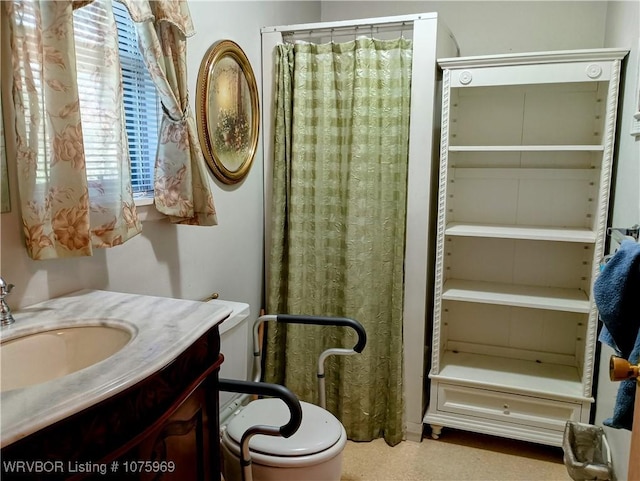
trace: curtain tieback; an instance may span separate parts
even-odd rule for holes
[[[182,112],[181,117],[176,119],[171,114],[162,101],[161,100],[161,105],[163,113],[165,116],[167,118],[171,121],[177,123],[181,123],[185,121],[187,119],[187,115],[189,110],[189,104],[187,103],[184,108]]]

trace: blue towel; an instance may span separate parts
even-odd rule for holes
[[[604,267],[594,285],[594,298],[599,311],[599,316],[604,325],[599,337],[599,341],[612,347],[618,356],[624,358],[637,365],[640,355],[640,244],[630,240],[624,240],[614,255]],[[631,430],[636,386],[636,380],[625,380],[619,386],[613,417],[602,421],[607,426]]]

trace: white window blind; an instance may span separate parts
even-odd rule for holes
[[[160,111],[160,105],[155,86],[149,74],[139,50],[135,27],[125,7],[121,4],[113,1],[113,10],[118,31],[120,60],[122,68],[122,75],[124,91],[124,107],[126,122],[126,126],[131,162],[131,177],[133,192],[139,194],[153,194],[154,167],[158,138]]]
[[[120,185],[118,181],[119,137],[114,127],[116,119],[112,118],[115,112],[110,113],[102,107],[106,102],[113,103],[113,93],[102,79],[107,75],[103,66],[109,61],[104,58],[105,52],[101,35],[109,21],[105,10],[94,5],[74,11],[74,30],[78,94],[79,96],[87,180],[90,185],[97,185],[111,197],[117,194]]]
[[[135,194],[153,194],[153,173],[159,126],[159,102],[155,87],[138,48],[135,26],[126,9],[121,3],[114,1],[112,5],[118,33],[118,42],[123,84],[123,103],[126,131],[131,164],[131,175],[132,189]],[[83,7],[74,12],[74,26],[76,41],[76,63],[78,67],[78,86],[81,99],[92,96],[92,102],[86,102],[82,104],[83,125],[88,180],[107,180],[111,166],[102,159],[114,158],[113,153],[108,157],[104,151],[104,142],[91,143],[91,133],[97,141],[99,136],[106,136],[110,130],[108,125],[98,126],[98,130],[92,133],[87,131],[87,114],[91,115],[88,106],[92,105],[94,109],[100,109],[100,93],[92,95],[96,90],[95,80],[91,75],[97,65],[107,60],[96,56],[101,56],[90,39],[95,36],[96,24],[106,22],[105,18],[100,18],[92,8]]]
[[[109,180],[115,177],[116,140],[113,136],[113,124],[106,119],[100,105],[112,98],[111,93],[105,90],[97,80],[101,67],[107,61],[101,48],[98,25],[106,23],[103,10],[90,5],[74,11],[74,27],[77,79],[82,120],[87,176],[88,182],[99,182],[109,191]],[[125,7],[114,0],[113,10],[118,32],[119,49],[124,93],[123,104],[131,163],[131,180],[134,193],[152,195],[155,157],[158,139],[160,112],[160,103],[153,83],[138,48],[135,27]],[[29,128],[29,144],[37,149],[39,159],[48,159],[50,146],[46,144],[48,126],[45,118],[32,108],[33,99],[24,98],[25,123]],[[37,43],[35,14],[28,1],[15,10],[19,22],[25,26],[23,42]],[[39,98],[44,80],[38,62],[26,60],[17,65],[21,73],[18,78],[25,82],[27,69],[34,82],[28,86],[37,88]],[[39,162],[37,169],[38,188],[46,188],[49,173],[46,162]],[[22,92],[29,92],[28,87],[23,85]],[[105,150],[105,143],[111,145]]]

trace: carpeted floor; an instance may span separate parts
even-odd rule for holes
[[[344,455],[342,481],[466,481],[470,480],[483,481],[571,481],[562,460],[562,449],[449,429],[445,429],[438,441],[426,436],[421,443],[403,442],[394,447],[390,447],[381,439],[365,443],[348,442]]]

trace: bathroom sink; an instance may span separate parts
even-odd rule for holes
[[[77,325],[26,333],[3,341],[0,345],[0,391],[6,391],[34,385],[62,377],[93,365],[108,358],[123,348],[134,336],[135,330],[125,325],[100,323],[93,325]]]

